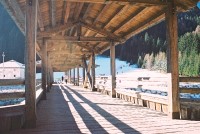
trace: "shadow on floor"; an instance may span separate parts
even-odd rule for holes
[[[74,103],[76,108],[78,105],[80,108],[80,103],[76,101],[75,100],[70,94],[69,92],[70,91],[74,93],[77,96],[83,101],[86,103],[99,114],[103,117],[114,126],[120,130],[124,133],[129,133],[140,134],[140,132],[139,132],[125,123],[120,120],[100,107],[96,104],[87,99],[76,91],[65,85],[62,86],[66,89],[66,90],[64,90],[67,95],[68,95],[69,99],[71,99],[72,103]],[[88,112],[86,111],[84,110],[84,112]],[[81,110],[79,114],[82,112]],[[67,89],[69,90],[68,92]],[[89,114],[88,116],[90,116]]]
[[[61,87],[62,92],[63,90],[64,92],[67,96],[67,97],[73,105],[74,107],[81,117],[83,121],[91,133],[98,133],[96,132],[103,134],[107,134],[108,132],[93,118],[92,115],[89,114],[77,100],[75,99],[74,98],[71,93],[68,93],[70,92],[66,90],[62,88]]]

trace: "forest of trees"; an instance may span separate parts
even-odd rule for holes
[[[120,59],[128,62],[131,64],[138,64],[139,67],[145,68],[153,70],[160,70],[166,72],[167,68],[166,66],[167,64],[166,51],[167,47],[166,36],[166,31],[165,20],[159,24],[135,36],[130,38],[126,43],[116,46],[116,57]],[[179,74],[187,76],[199,76],[200,74],[200,37],[200,28],[197,26],[200,25],[200,11],[198,8],[194,8],[194,9],[184,13],[180,13],[178,16],[178,24],[179,30],[178,28],[179,39],[178,43],[179,47],[179,67],[180,69]],[[109,55],[109,50],[103,54],[105,55]]]

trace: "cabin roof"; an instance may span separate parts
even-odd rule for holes
[[[137,34],[146,29],[164,20],[167,7],[171,0],[39,0],[39,4],[37,6],[38,15],[37,46],[37,53],[41,55],[40,49],[44,38],[47,39],[48,48],[47,49],[50,61],[54,71],[64,71],[82,64],[82,58],[84,57],[89,58],[93,52],[96,54],[100,54],[109,48],[110,44],[113,43],[118,44],[124,42],[132,36]],[[1,4],[5,7],[20,29],[24,34],[25,24],[25,10],[26,0],[0,0]],[[196,5],[199,0],[176,0],[177,11],[181,12],[188,10]]]

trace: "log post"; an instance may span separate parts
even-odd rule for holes
[[[82,79],[83,81],[82,82],[84,86],[85,78],[85,68],[83,64],[83,71],[82,69],[83,73]]]
[[[41,55],[42,65],[42,84],[43,94],[42,99],[46,100],[46,96],[47,88],[46,89],[47,81],[47,49],[46,40],[44,37],[42,47],[41,46],[42,51],[42,57]]]
[[[92,56],[92,69],[91,73],[92,77],[92,85],[91,90],[94,91],[95,91],[95,55],[93,51]]]
[[[77,86],[79,86],[79,67],[77,67]]]
[[[69,71],[69,83],[71,83],[71,68]]]
[[[112,98],[115,98],[116,96],[116,72],[115,57],[115,45],[113,42],[110,46],[110,61],[111,75],[111,94]]]
[[[168,53],[167,56],[169,66],[168,67],[168,73],[172,73],[170,74],[169,74],[171,78],[170,84],[168,87],[168,102],[169,100],[168,107],[168,114],[170,118],[174,119],[178,119],[180,118],[179,109],[180,111],[179,94],[179,79],[178,60],[178,34],[177,29],[178,31],[177,20],[177,14],[175,4],[173,0],[172,2],[168,4],[168,7],[165,15],[166,19],[167,35]]]
[[[49,56],[48,57],[49,54],[47,52],[47,92],[50,92],[50,69],[51,71],[50,65],[51,67],[50,63]]]
[[[36,126],[36,42],[37,16],[37,0],[26,0],[26,12],[25,10],[26,16],[26,24],[25,49],[25,100],[26,98],[25,105],[25,128],[35,128]]]
[[[83,87],[85,87],[83,88],[87,87],[87,82],[89,79],[89,85],[91,90],[92,86],[92,79],[90,74],[90,70],[92,65],[92,57],[91,57],[89,62],[87,66],[87,63],[85,58],[81,59],[83,60],[83,66],[85,67],[86,71],[86,75]]]
[[[73,81],[74,85],[76,85],[76,81],[75,83],[76,80],[75,73],[75,67],[73,70]]]

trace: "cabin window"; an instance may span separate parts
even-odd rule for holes
[[[4,76],[5,78],[5,75]]]
[[[13,76],[16,77],[16,75]]]

